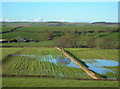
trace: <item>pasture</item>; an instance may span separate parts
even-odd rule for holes
[[[77,47],[79,48],[84,47],[88,47],[92,48],[93,47],[106,48],[106,47],[111,48],[118,48],[118,32],[111,32],[118,29],[116,28],[118,27],[98,26],[65,26],[36,26],[37,27],[33,26],[29,27],[23,27],[17,28],[17,30],[12,32],[1,34],[0,34],[2,37],[2,39],[7,39],[9,43],[3,43],[2,46],[4,47],[11,46],[32,47],[52,47],[57,45],[60,41],[60,39],[64,39],[66,38],[75,40],[76,46]],[[23,43],[25,42],[10,42],[13,41],[15,38],[16,40],[19,36],[22,39],[26,39],[30,41],[32,42]],[[3,29],[4,31],[4,28],[10,28],[8,27],[4,27]],[[103,47],[104,45],[105,47]],[[67,45],[67,42],[66,43]]]
[[[0,32],[10,31],[11,30],[15,28],[16,27],[2,27],[2,31],[1,29]]]
[[[18,31],[25,31],[23,32],[27,31],[31,32],[30,31],[38,32],[51,31],[77,31],[75,30],[80,31],[108,31],[117,29],[117,27],[114,27],[110,26],[112,27],[106,26],[35,26],[29,27],[30,26],[26,27],[23,27],[18,29]]]
[[[55,47],[55,41],[53,40],[48,41],[50,40],[46,41],[42,41],[38,42],[33,42],[19,43],[3,43],[2,46],[4,47],[8,47],[6,46],[11,47]]]
[[[117,89],[118,85],[118,81],[99,81],[93,80],[95,81],[91,80],[79,80],[63,79],[47,78],[38,77],[40,78],[31,77],[29,78],[27,77],[28,78],[22,77],[13,77],[15,78],[9,77],[3,77],[2,80],[2,86],[5,87],[22,87],[24,89],[23,87],[94,87],[98,89],[100,89],[102,87],[111,87],[115,89],[115,88]]]

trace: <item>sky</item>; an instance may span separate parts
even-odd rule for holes
[[[53,21],[70,22],[95,22],[99,21],[112,22],[117,22],[118,20],[118,2],[2,2],[2,18],[1,16],[0,21],[12,22],[13,21],[23,21],[38,22]]]
[[[0,0],[3,2],[119,2],[119,0]]]

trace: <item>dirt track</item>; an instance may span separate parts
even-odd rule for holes
[[[84,65],[72,56],[63,49],[57,48],[55,48],[61,51],[68,57],[73,61],[81,68],[92,78],[95,79],[103,79],[103,78],[92,71],[90,70]]]

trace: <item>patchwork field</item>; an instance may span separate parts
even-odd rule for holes
[[[27,86],[26,83],[33,83],[30,81],[35,81],[37,82],[35,86],[34,84],[30,85],[30,87],[38,86],[43,86],[47,85],[48,87],[51,86],[70,86],[68,85],[75,87],[79,86],[81,87],[85,85],[79,85],[78,83],[82,84],[86,84],[87,87],[92,86],[96,87],[97,86],[104,86],[102,87],[112,86],[117,87],[117,81],[100,81],[87,80],[89,79],[93,79],[87,74],[72,61],[60,51],[55,48],[44,48],[46,47],[41,48],[37,48],[33,47],[34,48],[2,48],[3,53],[2,64],[2,73],[4,77],[3,78],[3,85],[4,87],[9,86],[14,86],[14,84],[13,83],[17,84],[15,86]],[[70,48],[65,48],[65,50],[75,57],[77,59],[81,61],[82,60],[88,67],[90,69],[96,73],[102,76],[106,79],[118,80],[118,61],[117,57],[118,53],[118,50],[104,49],[94,49]],[[100,61],[102,60],[106,60],[107,62],[103,62],[102,67]],[[55,83],[57,84],[48,85],[50,84],[56,82],[54,81],[60,82],[59,84]],[[86,80],[72,80],[74,79],[88,79]],[[43,81],[44,79],[44,82],[40,82],[42,83],[39,85],[38,81]],[[71,82],[74,82],[75,85],[70,85]],[[112,61],[112,63],[110,63],[107,61]],[[95,59],[99,59],[99,61],[97,60],[93,60]],[[94,86],[94,82],[96,85]],[[111,65],[111,66],[108,65],[112,64]],[[64,83],[64,84],[62,83],[63,81]],[[14,74],[14,78],[13,76]],[[46,84],[45,82],[46,80]]]
[[[120,79],[119,76],[120,73],[119,68],[120,70],[119,51],[120,47],[119,42],[119,35],[120,27],[117,25],[119,24],[114,14],[117,12],[118,3],[102,3],[104,2],[98,3],[84,2],[80,3],[76,2],[62,2],[58,4],[57,2],[42,2],[38,3],[38,2],[33,3],[29,2],[21,2],[17,3],[17,2],[8,3],[3,2],[3,14],[4,16],[0,18],[0,28],[1,26],[0,35],[0,65],[1,63],[0,70],[0,74],[2,89],[30,89],[35,88],[37,89],[47,87],[62,87],[70,87],[94,89],[94,88],[101,89],[120,89],[119,84]]]
[[[48,36],[50,33],[51,37],[50,35],[51,40],[57,39],[61,37],[67,37],[69,35],[70,38],[73,38],[79,41],[76,43],[80,43],[78,42],[82,40],[81,39],[86,42],[88,40],[94,38],[96,38],[97,35],[97,39],[103,38],[101,39],[108,38],[109,38],[117,42],[118,38],[118,32],[111,32],[118,29],[119,28],[115,27],[109,26],[111,27],[105,26],[32,26],[30,27],[23,27],[17,28],[17,30],[15,31],[3,34],[2,33],[2,38],[5,39],[7,39],[9,41],[18,37],[19,35],[22,39],[23,38],[30,40],[46,41],[48,40]],[[10,30],[15,27],[4,27],[3,26],[2,31],[9,30]],[[103,31],[104,32],[99,32],[99,31]],[[92,32],[89,32],[90,31]]]

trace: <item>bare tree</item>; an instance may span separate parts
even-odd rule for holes
[[[94,31],[95,38],[96,37],[98,37],[98,31]]]
[[[81,31],[81,36],[84,36],[85,34],[85,32],[83,31]]]
[[[96,38],[92,38],[92,39],[87,40],[87,45],[89,48],[93,48],[96,47]]]
[[[65,48],[65,47],[69,48],[73,48],[77,47],[76,42],[76,40],[71,38],[63,37],[56,40],[56,46],[57,46],[61,48]]]
[[[51,31],[49,31],[45,33],[46,36],[48,40],[50,40],[53,34],[53,32]]]

